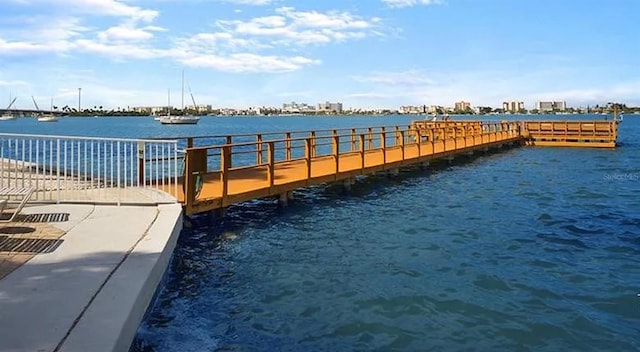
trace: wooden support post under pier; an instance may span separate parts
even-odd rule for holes
[[[278,195],[278,205],[282,207],[286,207],[290,204],[288,203],[294,199],[294,196],[293,191],[287,191]]]

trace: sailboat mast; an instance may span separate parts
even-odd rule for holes
[[[36,110],[36,111],[40,111],[39,107],[36,102],[34,97],[32,95],[32,100],[35,106]]]
[[[182,101],[181,105],[182,105],[181,107],[184,114],[184,69],[182,72]]]
[[[172,115],[170,114],[171,110],[170,95],[170,89],[168,89],[168,101],[167,112],[167,116],[168,116]]]

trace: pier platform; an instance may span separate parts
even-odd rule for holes
[[[0,351],[126,351],[165,271],[182,227],[182,207],[178,204],[142,206],[69,205],[38,205],[24,208],[16,221],[0,225],[0,329]]]

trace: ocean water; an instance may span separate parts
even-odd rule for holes
[[[232,206],[224,219],[212,220],[205,216],[195,217],[181,235],[170,269],[132,344],[131,351],[392,351],[524,350],[640,351],[640,132],[640,117],[630,116],[620,125],[619,146],[616,150],[522,147],[457,159],[451,164],[435,164],[425,170],[406,169],[396,178],[377,176],[360,179],[349,194],[330,184],[297,191],[289,208],[279,208],[273,201],[263,200]],[[201,121],[200,129],[170,129],[142,119],[99,119],[69,122],[68,133],[140,137],[187,133],[216,134],[403,124],[411,118],[297,118],[212,118]],[[3,123],[0,132],[9,132]]]
[[[404,170],[398,178],[371,177],[361,180],[349,194],[331,185],[296,191],[296,200],[285,209],[269,201],[258,201],[231,207],[226,218],[214,221],[200,216],[182,233],[169,273],[132,346],[132,351],[438,351],[450,350],[640,351],[640,119],[629,117],[621,126],[620,147],[614,150],[522,147],[459,160],[450,165],[434,165],[426,170]]]

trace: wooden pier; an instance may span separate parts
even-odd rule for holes
[[[414,121],[410,126],[375,127],[230,136],[221,137],[225,142],[214,145],[198,145],[214,137],[196,137],[188,138],[185,154],[184,175],[179,181],[178,194],[174,194],[183,205],[187,215],[225,208],[232,204],[275,195],[285,202],[295,189],[330,182],[341,181],[347,186],[354,182],[356,176],[385,171],[395,173],[401,167],[427,163],[431,160],[445,158],[450,160],[456,156],[508,145],[603,147],[615,147],[617,135],[617,123],[613,121],[510,121],[494,122],[472,121],[426,121]]]
[[[523,123],[523,135],[527,145],[538,146],[569,147],[596,147],[613,148],[616,146],[617,132],[617,121],[527,121]]]

